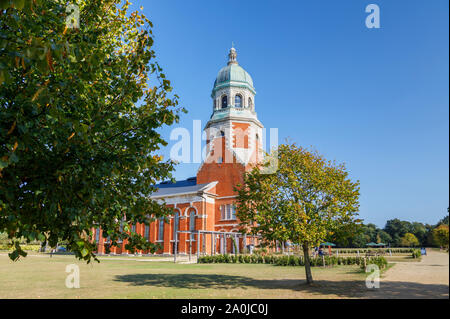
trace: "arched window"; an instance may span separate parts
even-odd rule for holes
[[[195,237],[193,236],[195,235],[193,231],[195,231],[195,210],[193,209],[191,209],[189,217],[189,230],[191,231],[190,236],[191,241],[194,240]]]
[[[220,135],[221,137],[225,136],[225,135],[224,131],[220,131]]]
[[[158,241],[163,241],[164,239],[164,218],[160,218],[159,220],[158,231]]]
[[[235,94],[235,107],[240,107],[238,108],[242,107],[242,99],[241,95],[237,94],[236,96]]]
[[[225,94],[222,98],[222,108],[226,108],[228,105],[227,97]]]
[[[147,240],[145,241],[149,241],[150,230],[150,226],[147,224],[145,224],[144,231],[144,238]]]
[[[98,243],[100,238],[100,228],[97,228],[96,231],[95,239],[96,243]]]
[[[252,100],[249,96],[248,103],[248,108],[252,108],[253,104],[252,105]]]
[[[174,215],[173,230],[173,237],[174,241],[177,235],[177,237],[179,236],[175,233],[179,230],[179,213],[177,210]]]

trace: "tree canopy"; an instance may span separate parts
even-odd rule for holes
[[[168,213],[165,207],[150,199],[154,184],[159,180],[169,178],[174,163],[162,159],[156,152],[166,143],[157,131],[162,125],[171,125],[179,117],[178,99],[157,61],[153,46],[152,23],[139,11],[129,12],[130,3],[117,0],[78,0],[76,9],[69,7],[70,1],[37,0],[33,1],[1,1],[0,19],[0,231],[6,232],[11,240],[22,237],[30,241],[38,239],[55,246],[58,241],[66,241],[77,257],[90,261],[96,248],[92,240],[92,228],[99,227],[114,246],[119,239],[127,241],[127,250],[157,248],[127,228],[127,223],[147,223]],[[15,249],[9,256],[14,260],[26,255],[16,241]],[[73,21],[79,8],[79,23]],[[123,230],[119,225],[125,218],[126,222]]]
[[[359,182],[352,182],[349,177],[344,165],[325,160],[320,154],[294,145],[285,144],[279,146],[276,154],[278,161],[278,169],[272,174],[264,174],[259,166],[245,174],[243,185],[238,185],[237,216],[246,232],[262,235],[265,240],[270,242],[275,240],[288,241],[302,245],[304,253],[308,284],[313,282],[309,264],[309,249],[320,244],[327,236],[346,225],[360,222],[357,218],[359,190]]]
[[[412,247],[410,246],[415,247],[419,245],[419,242],[417,238],[414,234],[410,233],[406,233],[400,240],[400,244],[401,246]]]

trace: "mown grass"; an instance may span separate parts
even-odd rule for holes
[[[284,267],[262,264],[175,264],[171,262],[127,260],[105,258],[99,263],[88,264],[77,260],[72,256],[31,255],[14,263],[10,261],[6,253],[0,253],[0,298],[252,298],[356,298],[364,296],[366,291],[365,284],[366,275],[356,266],[314,267],[312,271],[316,284],[312,286],[306,285],[304,268],[289,266]],[[66,268],[68,264],[77,264],[80,269],[80,289],[65,288]]]

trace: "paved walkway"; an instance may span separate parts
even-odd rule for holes
[[[367,298],[449,298],[449,254],[445,252],[432,251],[431,249],[427,249],[427,256],[422,256],[422,262],[398,262],[391,268],[386,271],[381,277],[379,289],[371,289],[367,294]]]

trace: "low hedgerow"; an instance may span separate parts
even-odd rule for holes
[[[362,263],[363,264],[360,264],[361,269],[365,270],[368,265],[373,264],[377,265],[380,270],[381,270],[387,267],[388,263],[386,259],[386,258],[379,256],[377,257],[373,257],[366,261],[366,264]]]
[[[33,245],[21,244],[21,249],[25,251],[36,251],[36,252],[40,250],[41,246],[39,245]],[[13,250],[14,247],[12,245],[6,244],[0,244],[0,250]]]
[[[201,256],[198,261],[200,263],[250,263],[271,264],[279,266],[304,266],[304,256],[289,255],[267,255],[263,256],[259,255],[239,255],[237,256],[224,254],[226,255]],[[387,262],[383,256],[374,257],[347,257],[325,256],[320,257],[310,258],[310,262],[311,266],[324,266],[347,265],[360,265],[362,269],[367,265],[371,263],[378,265],[380,269],[386,268]]]
[[[383,253],[402,254],[413,253],[411,252],[415,249],[413,248],[346,248],[348,249],[344,248],[343,249],[339,248],[337,249],[333,249],[333,252],[337,252],[340,254],[356,254],[357,252],[362,253],[367,253],[374,252]]]

